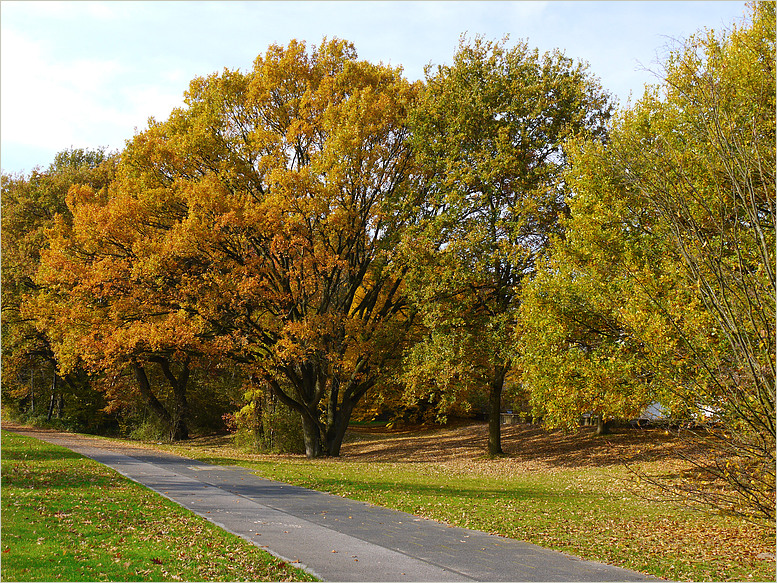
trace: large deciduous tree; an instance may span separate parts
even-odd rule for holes
[[[579,134],[602,138],[610,109],[606,95],[583,66],[557,52],[541,54],[521,42],[510,48],[504,43],[462,39],[452,65],[427,71],[427,85],[414,117],[414,139],[420,164],[428,170],[426,185],[432,194],[422,210],[427,216],[420,228],[410,231],[408,244],[414,266],[413,285],[429,334],[414,350],[410,362],[414,365],[405,376],[415,393],[427,386],[439,391],[440,382],[460,392],[474,386],[489,393],[489,454],[502,453],[499,418],[504,381],[515,360],[513,336],[522,287],[548,243],[549,236],[558,230],[558,219],[565,211],[565,186],[559,179],[566,162],[564,140]]]
[[[132,375],[141,400],[175,440],[188,438],[188,406],[186,393],[192,367],[206,352],[200,333],[203,328],[199,320],[175,308],[174,288],[164,278],[169,275],[164,249],[164,236],[168,232],[172,201],[167,199],[162,206],[128,197],[115,183],[97,191],[89,185],[76,185],[70,188],[67,201],[73,223],[59,219],[48,235],[49,242],[36,277],[41,292],[22,309],[50,339],[61,370],[65,373],[83,365],[92,373],[105,376],[104,387],[111,401],[122,401],[123,375]],[[171,406],[165,406],[151,383],[147,368],[157,365],[172,393]]]
[[[67,374],[59,375],[56,370],[57,362],[49,336],[35,326],[37,314],[25,313],[25,305],[37,298],[44,290],[35,280],[42,253],[48,246],[46,232],[57,220],[68,224],[73,220],[65,202],[69,188],[75,184],[85,184],[100,189],[112,181],[117,159],[100,150],[71,149],[58,153],[50,166],[46,170],[36,169],[28,176],[2,175],[2,354],[3,396],[13,401],[15,395],[30,406],[38,399],[39,411],[43,410],[43,376],[54,375],[45,381],[52,389],[45,388],[50,418],[54,403],[60,411],[65,407],[65,415],[75,420],[79,428],[96,429],[100,422],[97,411],[103,404],[97,394],[92,391],[81,368],[73,366]],[[21,379],[32,379],[29,391]]]
[[[648,90],[642,100],[616,120],[607,145],[585,144],[575,154],[569,179],[575,189],[566,247],[557,257],[575,258],[563,271],[551,267],[533,294],[534,310],[553,303],[560,323],[551,327],[535,312],[530,336],[538,341],[532,359],[540,362],[546,354],[559,365],[556,371],[535,367],[529,380],[533,390],[554,384],[554,376],[584,375],[603,370],[607,363],[592,350],[575,361],[558,358],[558,351],[582,351],[569,345],[570,333],[550,340],[545,332],[584,319],[580,309],[560,310],[557,299],[539,301],[549,280],[556,289],[573,289],[588,281],[606,281],[613,285],[599,287],[592,303],[624,332],[623,343],[611,354],[620,365],[609,382],[599,387],[605,398],[615,399],[618,386],[635,382],[634,369],[627,371],[622,351],[629,345],[643,355],[634,361],[644,377],[659,380],[653,388],[675,415],[689,419],[705,417],[714,424],[700,433],[714,458],[698,467],[710,480],[696,482],[686,494],[746,516],[774,521],[775,471],[775,179],[775,4],[754,3],[751,23],[724,34],[707,33],[692,37],[667,60],[663,87]],[[538,400],[548,404],[565,398],[563,390],[542,390]],[[727,483],[728,489],[708,489],[704,485],[721,481]]]
[[[135,305],[143,306],[137,334],[152,320],[155,332],[166,321],[172,348],[174,338],[207,354],[226,356],[240,363],[253,379],[302,416],[307,456],[337,455],[354,407],[401,351],[403,336],[412,319],[405,296],[403,267],[394,258],[402,229],[415,218],[412,158],[407,145],[407,115],[418,91],[395,69],[358,60],[353,45],[341,40],[326,41],[309,51],[302,42],[270,47],[247,74],[230,70],[192,81],[183,106],[162,123],[154,121],[127,146],[118,179],[98,213],[84,213],[84,232],[97,230],[103,220],[111,223],[114,242],[103,238],[113,257],[106,256],[105,284],[126,298],[127,306],[114,317],[117,333]]]
[[[605,432],[610,419],[635,419],[652,403],[659,401],[667,413],[683,414],[680,400],[672,398],[672,390],[680,388],[693,365],[665,311],[655,309],[652,298],[665,298],[675,310],[681,305],[686,314],[685,328],[705,329],[710,323],[678,273],[676,260],[654,213],[645,208],[643,202],[621,191],[617,175],[607,161],[603,144],[588,145],[585,150],[572,153],[568,180],[575,193],[569,201],[571,216],[563,221],[565,237],[555,239],[548,258],[542,262],[534,279],[523,291],[518,332],[521,356],[522,381],[530,393],[535,415],[541,416],[548,427],[563,426],[570,429],[578,424],[581,415],[588,412],[598,419],[598,432]]]

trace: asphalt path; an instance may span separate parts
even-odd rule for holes
[[[645,581],[653,578],[639,573],[579,558],[516,540],[448,525],[389,509],[262,478],[247,469],[236,466],[215,466],[191,459],[143,448],[118,446],[114,443],[79,435],[38,430],[5,424],[2,428],[66,447],[105,465],[250,542],[326,581]]]

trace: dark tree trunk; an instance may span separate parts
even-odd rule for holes
[[[326,437],[326,455],[334,457],[339,457],[343,440],[348,427],[353,408],[353,405],[348,402],[340,404],[340,408],[328,423]]]
[[[149,411],[161,422],[169,427],[172,423],[171,416],[162,403],[157,399],[152,390],[146,373],[144,368],[137,363],[133,363],[131,366],[135,375],[141,395]]]
[[[47,421],[51,421],[53,414],[56,402],[56,395],[52,392],[50,399],[50,401],[47,414]]]
[[[313,420],[308,412],[302,414],[303,435],[306,457],[309,459],[313,459],[321,456],[323,452],[322,447],[320,430],[318,424]]]
[[[489,427],[488,454],[491,456],[502,455],[503,453],[501,442],[501,426],[500,422],[501,404],[501,398],[504,385],[504,380],[507,370],[506,366],[496,366],[490,387],[489,396]]]
[[[321,429],[316,419],[317,411],[318,401],[314,400],[308,402],[313,406],[307,406],[292,398],[282,389],[278,381],[271,374],[265,374],[261,377],[255,374],[251,378],[252,383],[260,386],[263,382],[272,394],[285,405],[297,413],[301,416],[303,435],[306,457],[313,459],[322,455],[321,433]],[[265,428],[265,430],[271,430],[271,428]]]
[[[31,370],[30,383],[30,413],[34,413],[35,409],[34,388],[34,366]]]
[[[47,421],[51,421],[54,411],[57,397],[56,393],[57,387],[57,375],[55,371],[52,379],[51,396],[47,416]]]
[[[325,456],[339,457],[343,440],[349,424],[352,412],[357,402],[372,385],[372,382],[358,383],[348,382],[340,400],[340,382],[338,378],[328,379],[313,366],[306,370],[304,379],[294,378],[304,387],[315,387],[315,391],[308,391],[309,398],[303,403],[287,394],[276,380],[269,375],[264,375],[264,380],[274,395],[282,402],[301,416],[306,455],[310,459]],[[319,405],[322,397],[326,392],[326,382],[330,383],[328,387],[326,418],[323,422],[319,418]],[[260,378],[254,374],[252,381],[258,384]]]
[[[162,357],[156,357],[149,360],[159,364],[173,391],[174,397],[174,404],[170,425],[170,436],[173,441],[177,441],[189,439],[189,435],[187,422],[189,413],[189,409],[186,392],[190,373],[190,359],[188,355],[181,367],[181,371],[177,378],[173,373],[168,360]]]

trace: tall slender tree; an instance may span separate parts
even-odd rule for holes
[[[433,193],[426,209],[427,220],[407,238],[414,264],[413,286],[430,335],[414,352],[413,363],[421,359],[437,360],[437,367],[450,367],[452,361],[439,358],[447,354],[464,366],[450,376],[459,388],[475,384],[488,392],[490,425],[488,448],[491,455],[502,453],[499,418],[504,381],[515,360],[513,336],[522,287],[548,243],[550,234],[558,231],[558,218],[565,213],[565,186],[559,176],[566,163],[565,139],[582,133],[598,139],[603,137],[610,109],[607,97],[582,64],[577,64],[557,51],[541,54],[521,42],[510,48],[505,43],[462,39],[452,65],[427,70],[427,85],[414,117],[414,140],[420,164],[429,170],[428,189]],[[406,376],[412,387],[428,383],[429,367],[425,379],[410,370]],[[441,342],[457,347],[443,351],[428,349]]]

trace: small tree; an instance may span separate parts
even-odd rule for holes
[[[682,337],[703,372],[702,382],[693,382],[694,400],[712,411],[722,428],[708,433],[720,461],[705,470],[734,488],[734,498],[724,499],[712,494],[712,500],[735,511],[773,521],[775,516],[775,309],[777,298],[775,267],[775,3],[753,3],[751,24],[717,37],[713,33],[693,38],[666,63],[666,97],[645,97],[636,126],[626,125],[624,143],[613,148],[620,166],[629,169],[627,187],[640,190],[644,201],[661,217],[667,237],[678,256],[682,273],[713,321],[719,338],[709,344],[688,333]],[[657,307],[666,304],[657,298]]]

